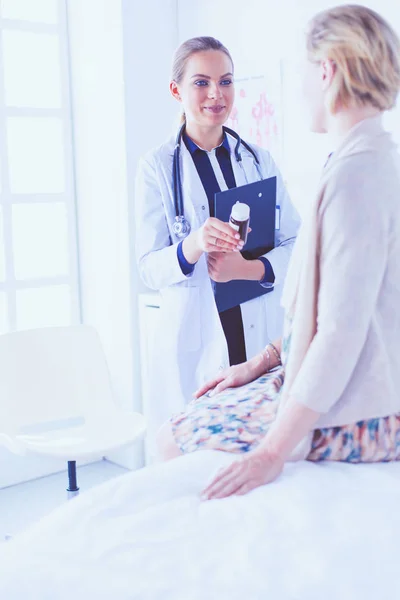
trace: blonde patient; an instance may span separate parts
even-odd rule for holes
[[[284,289],[285,327],[283,339],[268,345],[261,354],[222,372],[195,393],[195,398],[182,413],[172,416],[159,432],[158,441],[161,454],[165,460],[204,448],[239,454],[238,459],[222,470],[203,492],[203,499],[215,499],[248,492],[277,478],[288,460],[296,459],[344,461],[354,463],[392,461],[400,459],[400,353],[397,346],[400,321],[400,168],[396,146],[382,124],[383,113],[395,105],[400,86],[400,44],[397,35],[384,19],[367,7],[350,5],[333,8],[316,15],[309,24],[306,37],[306,65],[304,75],[304,86],[312,131],[331,135],[335,148],[322,173],[317,196],[312,199],[295,246]]]

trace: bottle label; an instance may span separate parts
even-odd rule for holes
[[[229,224],[231,228],[238,232],[240,228],[239,225],[234,224],[231,220],[229,223]]]

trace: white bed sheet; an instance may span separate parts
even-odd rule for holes
[[[320,464],[302,463],[288,465],[280,479],[243,497],[233,497],[222,501],[200,502],[198,494],[220,466],[227,464],[233,457],[226,454],[206,451],[185,456],[174,461],[122,476],[76,498],[13,540],[0,545],[0,599],[5,600],[129,600],[267,600],[400,600],[400,463],[373,465]]]

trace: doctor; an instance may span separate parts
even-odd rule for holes
[[[176,138],[171,139],[140,160],[136,182],[136,241],[139,270],[143,281],[150,288],[161,293],[161,306],[151,366],[149,421],[150,437],[171,413],[181,410],[197,388],[214,375],[216,370],[240,363],[260,352],[268,342],[281,334],[283,316],[280,301],[282,286],[299,223],[297,214],[292,206],[279,172],[268,151],[244,143],[234,132],[223,127],[230,114],[234,100],[233,62],[228,50],[215,38],[200,37],[185,41],[175,53],[170,91],[183,108],[182,125]],[[276,248],[258,260],[245,260],[239,251],[242,247],[233,230],[226,224],[213,217],[213,199],[216,192],[271,177],[277,176],[277,204],[280,208],[279,228],[276,232]],[[211,281],[226,282],[234,279],[258,281],[272,292],[218,315]]]

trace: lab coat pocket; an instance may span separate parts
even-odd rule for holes
[[[200,289],[197,287],[191,287],[178,286],[174,287],[170,287],[162,291],[162,319],[167,340],[167,345],[177,347],[179,353],[183,351],[194,351],[199,349],[201,344],[200,309]]]

